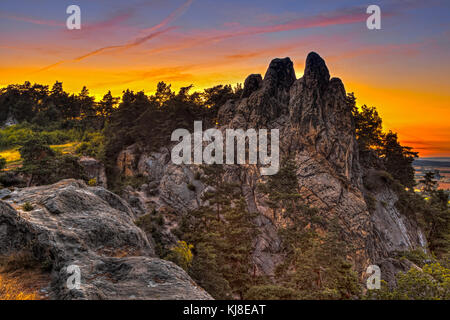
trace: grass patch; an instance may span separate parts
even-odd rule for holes
[[[59,145],[50,145],[51,148],[55,151],[60,152],[63,154],[73,154],[77,153],[75,151],[77,147],[79,144],[79,142],[72,142],[68,143]]]
[[[6,159],[6,166],[4,170],[8,171],[16,169],[20,167],[22,163],[20,153],[19,151],[20,147],[16,147],[6,150],[0,151],[0,157]],[[75,154],[76,147],[81,143],[77,142],[71,142],[66,144],[56,145],[50,145],[50,148],[59,153],[64,154]]]
[[[18,150],[20,148],[12,148],[14,149],[5,150],[0,152],[0,157],[5,158],[7,162],[7,163],[14,162],[20,160],[20,154]]]
[[[24,249],[9,255],[0,256],[0,300],[33,300],[48,299],[44,295],[40,293],[40,289],[48,286],[51,280],[50,277],[49,268],[44,264],[33,257],[30,250]]]
[[[0,274],[0,300],[39,300],[39,296],[37,292],[32,290],[28,288],[22,283],[18,280],[5,275]]]
[[[18,168],[21,164],[21,159],[18,147],[12,149],[6,150],[0,152],[0,157],[5,159],[6,161],[6,165],[4,169],[6,171],[11,170],[15,168]]]

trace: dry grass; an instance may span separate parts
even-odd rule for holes
[[[1,274],[0,275],[0,300],[38,300],[38,294],[32,291],[28,291],[24,286],[15,279],[11,279]]]
[[[11,149],[0,151],[0,157],[6,159],[6,166],[4,170],[6,171],[16,169],[21,166],[22,161],[20,156],[19,147],[16,147]],[[53,150],[61,152],[63,154],[75,154],[75,150],[79,143],[77,142],[71,142],[66,144],[58,145],[52,145],[50,146]]]
[[[6,150],[0,152],[0,157],[4,158],[7,162],[5,170],[10,170],[19,166],[20,166],[21,161],[20,154],[17,147],[12,149]]]
[[[30,253],[26,251],[21,251],[14,254],[0,257],[0,300],[39,300],[48,298],[40,294],[40,289],[47,286],[50,281],[50,274],[43,272],[39,262],[33,259]]]
[[[12,162],[20,160],[20,154],[17,147],[13,149],[5,150],[0,152],[0,156],[6,159],[7,162]]]
[[[79,143],[77,142],[72,142],[68,143],[60,145],[52,145],[50,146],[53,150],[58,151],[59,151],[64,154],[74,154],[75,152],[75,150]]]
[[[30,252],[26,250],[22,250],[15,253],[5,256],[0,256],[0,271],[7,272],[12,272],[16,270],[23,269],[32,269],[38,266],[38,262],[35,260]]]

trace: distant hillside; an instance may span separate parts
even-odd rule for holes
[[[441,167],[450,168],[450,158],[446,157],[438,157],[434,158],[430,157],[431,158],[421,158],[414,160],[413,165],[416,166],[430,166]]]

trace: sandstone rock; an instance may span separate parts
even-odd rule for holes
[[[97,181],[97,185],[101,186],[105,188],[107,187],[107,179],[104,165],[99,161],[93,158],[89,157],[81,157],[79,160],[80,165],[83,167],[87,178],[90,180],[90,179],[94,179]]]
[[[288,58],[272,60],[263,80],[260,75],[250,75],[246,80],[241,98],[227,101],[218,111],[218,125],[220,130],[233,129],[263,128],[280,130],[280,149],[281,159],[294,158],[297,165],[298,190],[306,204],[318,210],[320,216],[328,220],[336,219],[344,232],[345,240],[355,248],[351,258],[357,271],[362,275],[368,265],[389,260],[395,251],[427,247],[419,227],[408,218],[401,215],[395,208],[395,195],[388,185],[373,195],[377,200],[377,210],[371,215],[367,208],[362,181],[364,170],[361,166],[355,134],[354,120],[346,99],[346,92],[341,79],[331,77],[325,62],[317,53],[312,52],[307,56],[303,78],[296,79],[292,61]],[[274,220],[263,195],[259,193],[256,187],[265,178],[260,176],[258,166],[252,165],[240,166],[228,164],[225,168],[227,179],[240,185],[249,211],[259,215],[255,222],[260,232],[254,242],[253,260],[258,274],[273,275],[276,266],[283,258],[280,253],[281,243],[277,231],[286,221]],[[194,180],[193,174],[196,170],[194,165],[173,165],[167,156],[163,162],[159,155],[139,155],[133,157],[141,157],[138,172],[154,178],[156,190],[148,197],[159,207],[167,205],[175,209],[180,216],[187,211],[202,205],[201,195],[207,187]],[[398,264],[392,263],[387,268],[393,272],[403,269]],[[153,159],[148,165],[142,158]]]
[[[4,199],[5,197],[9,197],[9,196],[11,192],[9,189],[5,188],[4,188],[0,190],[0,199]]]
[[[139,150],[137,145],[133,145],[131,146],[119,153],[117,160],[117,167],[119,171],[119,173],[124,175],[125,176],[129,177],[130,176],[136,175],[136,169],[138,162]]]
[[[244,84],[244,88],[242,93],[241,98],[246,98],[248,97],[254,92],[261,88],[262,84],[262,78],[260,74],[253,74],[249,76],[245,80]]]
[[[6,119],[1,126],[1,128],[6,128],[11,126],[16,125],[20,122],[16,120],[11,111],[9,111]]]
[[[121,198],[100,187],[89,188],[82,181],[64,180],[53,185],[19,189],[12,192],[9,199],[0,202],[0,255],[7,255],[24,250],[30,250],[36,259],[51,266],[50,297],[54,299],[133,299],[194,299],[207,299],[211,298],[204,290],[198,287],[182,269],[172,263],[154,257],[154,250],[147,237],[134,223],[135,216],[129,205]],[[67,280],[71,274],[66,269],[74,264],[81,270],[81,285],[79,289],[67,287]],[[22,210],[22,206],[26,201],[33,206],[33,210],[27,212]]]

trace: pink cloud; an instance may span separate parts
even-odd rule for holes
[[[11,20],[19,21],[38,25],[43,25],[57,27],[65,27],[65,23],[59,21],[51,20],[37,19],[30,17],[16,15],[3,13],[0,13],[0,17],[5,18]]]
[[[171,44],[150,50],[149,53],[155,53],[165,51],[186,49],[196,46],[220,41],[232,38],[287,31],[329,26],[336,25],[350,24],[360,22],[365,22],[367,15],[361,8],[353,8],[344,10],[329,12],[310,17],[304,18],[294,19],[284,23],[261,26],[255,26],[236,28],[233,27],[232,30],[215,30],[206,32],[200,31],[194,32],[187,36],[181,35],[176,44]]]
[[[104,32],[111,29],[117,29],[122,24],[132,18],[134,14],[135,10],[131,8],[119,11],[108,17],[104,20],[94,23],[88,24],[84,24],[80,30],[70,30],[64,29],[64,35],[69,36],[73,38],[80,38],[88,36],[97,36],[99,32]]]
[[[94,50],[75,58],[67,60],[63,60],[50,65],[40,69],[35,72],[42,72],[67,62],[77,62],[85,59],[92,56],[97,55],[110,50],[120,49],[123,50],[129,49],[140,45],[145,42],[149,40],[157,37],[162,34],[174,29],[174,27],[165,27],[172,22],[186,11],[188,7],[192,4],[193,0],[187,0],[184,4],[172,12],[169,16],[153,27],[142,30],[141,34],[145,32],[145,35],[136,38],[124,44],[101,47],[101,48]]]
[[[420,42],[415,43],[397,44],[387,44],[370,46],[362,47],[350,50],[339,54],[333,55],[329,55],[325,58],[330,62],[344,59],[350,59],[362,56],[371,55],[377,55],[390,53],[398,53],[404,55],[413,56],[419,52],[419,48],[424,44]]]

